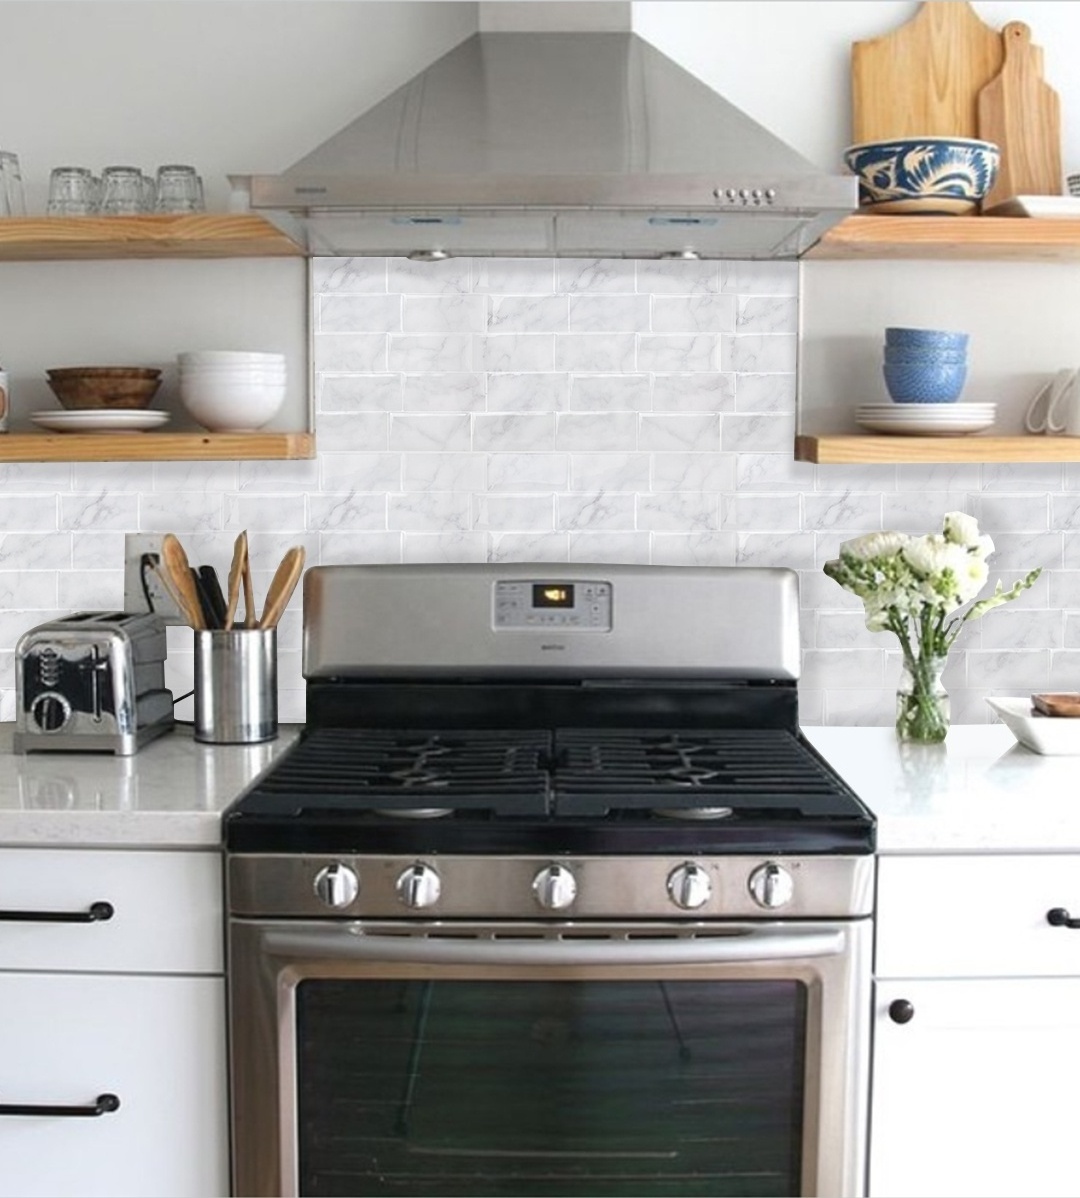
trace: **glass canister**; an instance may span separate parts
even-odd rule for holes
[[[137,215],[146,211],[146,192],[141,168],[128,166],[106,166],[102,173],[102,189],[101,210],[104,215]]]

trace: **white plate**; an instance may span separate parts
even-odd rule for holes
[[[1043,755],[1080,755],[1080,717],[1047,717],[1035,712],[1029,697],[988,697],[986,701],[1001,719],[1021,745]]]
[[[159,427],[171,420],[169,413],[151,410],[102,410],[93,409],[74,411],[41,411],[30,414],[32,422],[43,428],[58,432],[137,432]]]
[[[974,415],[947,422],[936,420],[895,419],[886,415],[874,416],[856,416],[856,422],[863,428],[875,432],[912,435],[946,436],[980,432],[993,426],[994,420],[993,413],[985,416]]]
[[[900,418],[920,418],[943,419],[991,414],[997,409],[995,403],[945,404],[905,404],[888,403],[884,404],[859,404],[856,410],[859,414],[872,415],[891,415]]]
[[[1011,216],[1057,219],[1080,219],[1080,197],[1072,196],[1022,195],[1012,197],[984,211],[984,215]]]

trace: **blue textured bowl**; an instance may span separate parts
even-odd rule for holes
[[[845,165],[859,178],[860,205],[870,207],[874,212],[924,214],[963,214],[973,211],[993,186],[1000,161],[1000,148],[993,143],[975,139],[934,137],[911,137],[858,144],[845,149],[844,156]]]
[[[958,400],[966,380],[967,364],[891,363],[885,362],[883,366],[884,379],[889,395],[895,403],[949,403]]]
[[[965,350],[953,351],[949,350],[917,349],[899,348],[886,345],[884,352],[884,361],[894,363],[923,363],[933,365],[964,364],[967,360],[967,355]]]
[[[961,332],[901,327],[886,327],[885,332],[885,343],[887,347],[918,349],[964,350],[968,346],[969,334]]]

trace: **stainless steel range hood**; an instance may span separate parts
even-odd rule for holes
[[[283,173],[234,179],[234,186],[249,187],[251,208],[269,217],[317,255],[664,257],[795,259],[856,205],[855,178],[827,175],[644,40],[627,32],[494,32],[470,37]]]

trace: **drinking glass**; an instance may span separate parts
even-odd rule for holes
[[[205,210],[201,178],[197,175],[194,166],[180,164],[166,164],[158,168],[156,179],[156,195],[155,210],[159,212],[174,213],[196,212]]]
[[[51,171],[46,214],[57,216],[88,215],[96,211],[98,199],[94,178],[89,169],[80,167],[60,166]]]
[[[0,178],[2,182],[3,204],[4,214],[12,216],[25,216],[26,210],[20,166],[18,156],[12,152],[0,150]]]
[[[106,166],[102,173],[102,189],[101,212],[110,215],[136,215],[145,211],[143,177],[140,168],[127,166]]]

